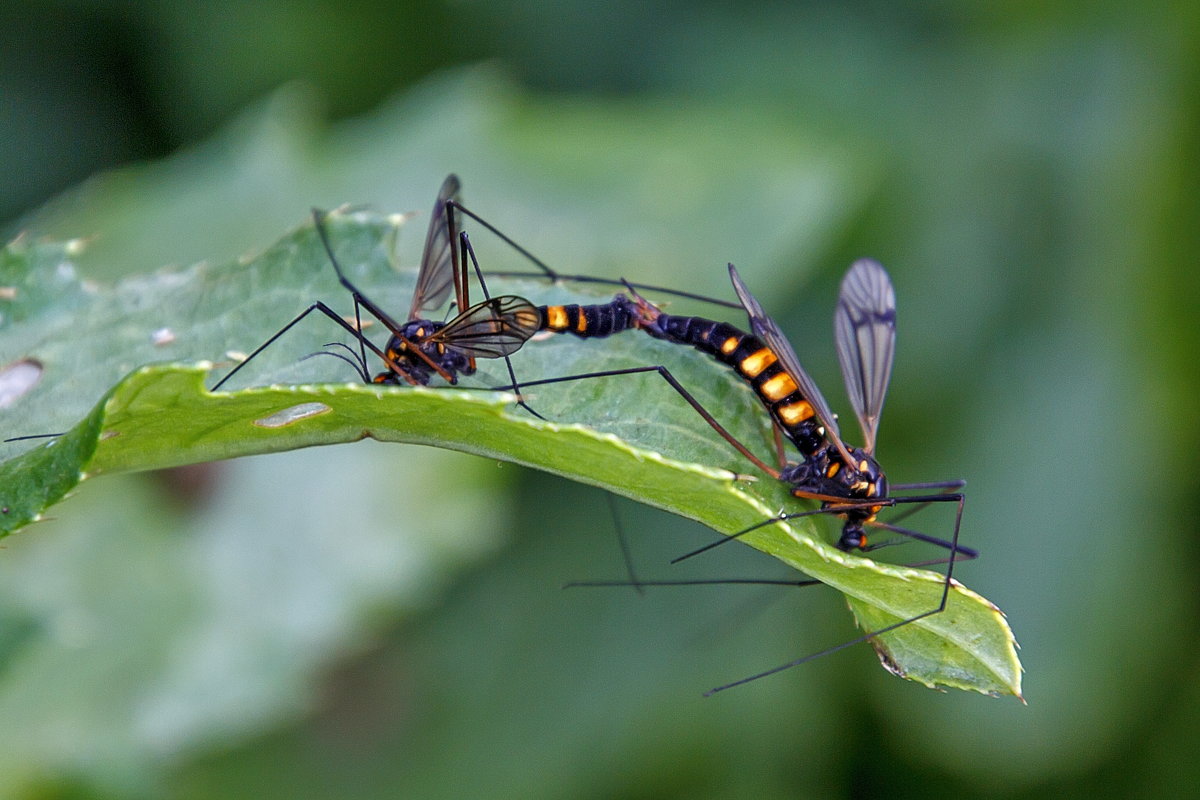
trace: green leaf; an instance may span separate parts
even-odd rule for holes
[[[362,439],[430,444],[531,466],[600,487],[685,516],[726,533],[739,531],[794,503],[781,482],[736,475],[747,466],[655,375],[571,382],[533,389],[527,397],[548,421],[538,420],[514,407],[505,393],[315,382],[351,379],[352,369],[334,358],[299,358],[322,349],[341,330],[319,315],[305,320],[239,374],[228,392],[209,393],[209,365],[148,364],[154,361],[221,360],[227,351],[248,352],[318,297],[350,312],[311,226],[303,226],[258,256],[217,267],[206,265],[127,280],[109,292],[78,282],[66,257],[79,246],[12,244],[5,253],[1,285],[14,287],[4,302],[0,333],[6,363],[33,359],[45,369],[40,383],[14,401],[4,429],[14,435],[60,430],[94,397],[104,397],[70,432],[0,465],[0,532],[7,533],[31,521],[83,478]],[[946,610],[881,636],[876,644],[890,670],[926,684],[1020,696],[1020,668],[1011,634],[998,610],[984,599],[954,583]],[[521,380],[648,364],[664,364],[742,440],[769,453],[770,433],[755,397],[730,371],[692,352],[635,334],[624,334],[619,344],[557,336],[527,345],[513,360]],[[935,607],[945,581],[935,573],[886,565],[840,552],[819,540],[812,520],[763,527],[742,540],[845,593],[865,630],[875,630]],[[356,214],[330,217],[331,238],[348,273],[383,308],[405,308],[413,277],[391,270],[391,244],[403,220]],[[598,296],[539,281],[491,281],[491,292],[520,293],[537,302],[595,302]],[[495,364],[467,381],[477,388],[506,382]]]

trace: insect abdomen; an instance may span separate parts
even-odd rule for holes
[[[606,304],[581,306],[576,304],[548,306],[540,306],[541,320],[540,329],[564,333],[569,333],[581,338],[597,338],[604,337],[633,328],[632,319],[627,303],[619,298]]]
[[[696,317],[684,317],[661,314],[656,320],[651,333],[695,348],[730,366],[749,382],[761,401],[803,454],[808,457],[826,444],[812,406],[799,389],[795,381],[780,365],[776,354],[758,338],[729,324]]]

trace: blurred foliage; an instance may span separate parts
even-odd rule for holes
[[[59,508],[57,519],[9,540],[0,560],[0,795],[21,796],[615,796],[1110,795],[1179,795],[1196,784],[1197,693],[1178,689],[1196,669],[1196,541],[1159,520],[1185,520],[1191,504],[1171,490],[1196,467],[1196,226],[1200,66],[1193,4],[870,3],[733,9],[720,4],[502,6],[466,0],[454,6],[299,5],[25,4],[0,24],[2,213],[31,236],[89,237],[81,271],[107,281],[160,266],[230,258],[265,245],[312,206],[371,202],[388,211],[423,209],[446,171],[463,174],[470,204],[558,267],[724,292],[722,264],[733,260],[779,320],[838,409],[830,320],[837,279],[852,258],[870,254],[887,264],[897,285],[901,339],[879,450],[893,480],[969,479],[965,538],[985,553],[962,577],[1008,612],[1024,649],[1028,706],[925,691],[882,674],[864,647],[705,701],[702,689],[849,638],[844,611],[833,593],[754,590],[556,591],[562,580],[621,574],[603,498],[581,487],[448,453],[368,444],[226,463],[213,473],[99,481]],[[708,537],[688,522],[618,505],[644,573]],[[753,552],[731,547],[693,568],[701,574],[757,574]],[[98,176],[34,211],[23,211],[102,166],[161,157]],[[485,59],[495,64],[429,75],[433,70]],[[489,245],[489,265],[509,256]]]

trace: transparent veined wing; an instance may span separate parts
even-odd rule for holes
[[[819,422],[825,428],[826,436],[836,445],[848,463],[854,462],[845,445],[841,440],[835,417],[812,379],[800,364],[798,357],[778,326],[765,312],[741,279],[733,264],[728,264],[730,277],[739,299],[749,316],[752,332],[762,340],[774,353],[783,369],[792,377],[804,398],[810,403]]]
[[[457,175],[451,174],[444,181],[432,210],[408,320],[424,317],[423,311],[441,308],[454,287],[455,273],[453,237],[461,228],[461,216],[456,207],[451,206],[453,219],[448,221],[447,212],[448,200],[457,200],[461,185]]]
[[[874,452],[878,427],[893,364],[896,331],[895,324],[895,293],[889,277],[882,265],[872,259],[860,259],[852,265],[843,279],[835,319],[835,340],[840,363],[849,398],[857,416],[864,436],[864,448],[869,454]]]
[[[439,342],[473,357],[482,358],[499,358],[517,351],[540,328],[541,316],[537,307],[524,298],[513,295],[496,296],[472,306],[422,342]]]

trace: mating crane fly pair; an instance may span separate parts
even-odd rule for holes
[[[400,324],[363,294],[343,273],[325,231],[322,213],[314,211],[315,226],[341,284],[352,294],[356,324],[349,323],[321,301],[312,304],[251,353],[213,387],[214,391],[312,311],[319,311],[351,334],[358,342],[358,353],[343,343],[330,343],[349,352],[321,351],[352,364],[365,382],[426,385],[436,374],[453,385],[461,375],[474,374],[476,358],[504,358],[512,384],[495,388],[516,391],[519,405],[539,417],[520,395],[522,386],[656,371],[712,428],[765,473],[788,484],[794,497],[820,502],[820,509],[777,515],[680,558],[687,558],[768,525],[823,513],[843,519],[837,548],[865,553],[890,543],[869,544],[866,528],[877,528],[947,549],[948,557],[915,566],[948,563],[939,605],[829,649],[712,690],[720,691],[788,668],[863,641],[871,641],[888,664],[879,636],[945,610],[956,560],[976,558],[977,552],[957,544],[963,507],[962,481],[890,485],[875,458],[877,431],[892,367],[895,338],[895,296],[888,273],[876,261],[860,260],[851,267],[843,281],[835,318],[835,340],[844,380],[863,435],[863,447],[850,447],[841,437],[836,418],[781,331],[730,264],[729,273],[740,304],[667,289],[626,284],[633,296],[617,295],[608,304],[537,306],[517,295],[490,296],[461,219],[464,212],[533,262],[540,273],[497,273],[618,284],[601,278],[559,275],[458,201],[459,181],[452,175],[445,181],[435,203],[407,321]],[[508,357],[539,331],[566,332],[583,338],[602,337],[637,328],[653,337],[693,347],[731,367],[747,381],[769,413],[776,429],[794,445],[802,458],[788,464],[779,447],[779,467],[768,465],[728,432],[663,365],[653,365],[518,383]],[[664,313],[637,293],[639,287],[744,309],[750,319],[750,334],[724,322]],[[876,519],[883,509],[910,504],[913,512],[928,503],[956,503],[953,534],[946,540]],[[361,309],[375,317],[391,333],[386,348],[380,349],[362,334]],[[447,322],[428,320],[423,314],[444,304],[453,289],[459,314]],[[468,258],[486,299],[471,306],[468,289]],[[386,369],[372,378],[367,365],[367,349],[382,360]],[[932,491],[936,493],[895,495],[895,491]]]

